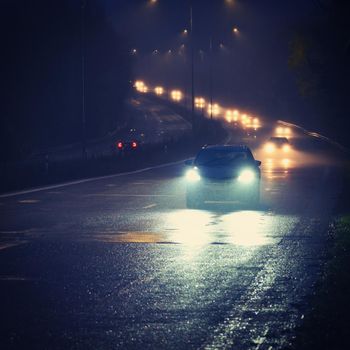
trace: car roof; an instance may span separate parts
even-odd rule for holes
[[[289,142],[287,138],[285,137],[278,137],[274,136],[269,138],[271,139],[269,140],[274,141],[278,141]]]
[[[245,145],[207,145],[202,148],[202,149],[206,149],[223,150],[230,150],[238,152],[243,152],[250,151],[250,149]]]

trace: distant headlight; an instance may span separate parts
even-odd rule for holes
[[[272,143],[267,143],[264,148],[266,152],[271,153],[275,151],[275,145]]]
[[[248,169],[244,169],[240,174],[238,178],[238,181],[246,184],[250,183],[254,181],[256,177],[256,175],[253,170]]]
[[[198,182],[201,178],[197,169],[198,168],[194,168],[189,170],[188,170],[186,174],[186,179],[190,182]]]

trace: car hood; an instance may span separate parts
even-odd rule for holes
[[[245,166],[242,165],[238,166],[197,166],[201,176],[204,178],[215,179],[228,179],[237,178],[243,169],[249,167],[249,168],[254,170],[254,167],[250,166]]]

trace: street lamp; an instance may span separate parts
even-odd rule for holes
[[[193,8],[191,3],[190,10],[190,24],[191,44],[191,105],[192,125],[192,130],[194,133],[195,129],[195,105],[194,98],[195,100],[194,81],[194,46],[193,25]]]
[[[189,34],[190,32],[191,52],[191,105],[192,127],[192,131],[196,130],[195,129],[195,99],[194,76],[194,50],[193,19],[193,5],[191,0],[190,5],[190,29]],[[210,37],[210,50],[211,54],[210,65],[210,105],[212,105],[212,37]],[[224,0],[229,5],[234,4],[234,0]],[[158,0],[148,0],[152,4],[156,4]],[[184,29],[182,33],[187,36],[188,30]],[[238,29],[236,27],[232,30],[235,32],[238,32]],[[210,115],[211,120],[213,112],[211,108]],[[158,53],[155,49],[154,53]],[[181,54],[181,49],[180,52]]]
[[[83,159],[86,159],[87,154],[86,145],[86,115],[85,92],[85,16],[86,0],[81,0],[81,72],[82,94],[82,114],[81,118],[82,126],[82,155]]]
[[[205,106],[205,99],[202,97],[199,97],[195,98],[195,107],[201,109],[203,109]]]
[[[164,91],[163,87],[159,86],[156,86],[154,90],[156,95],[161,95],[165,92]]]
[[[220,106],[217,104],[209,104],[208,107],[208,112],[210,115],[212,120],[212,116],[218,116],[220,112]]]
[[[171,93],[171,99],[177,102],[181,101],[183,97],[183,95],[181,91],[179,90],[172,90]]]

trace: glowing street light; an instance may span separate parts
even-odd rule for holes
[[[195,107],[201,109],[203,109],[205,106],[205,99],[202,97],[196,97],[195,100]]]
[[[238,33],[239,31],[237,27],[233,27],[232,32],[234,33]]]
[[[251,127],[252,123],[252,117],[251,116],[247,116],[246,121],[246,125],[247,127]]]
[[[183,93],[179,90],[172,90],[171,93],[171,99],[177,102],[181,101],[183,97],[182,94]]]
[[[220,111],[220,108],[218,104],[208,104],[208,110],[207,110],[209,115],[211,115],[215,116],[219,115]]]
[[[134,87],[135,87],[137,91],[141,92],[141,91],[145,85],[143,81],[139,80],[137,80],[136,82],[135,80]]]
[[[233,119],[233,111],[231,110],[227,110],[225,114],[225,119],[226,117],[227,122],[231,123]]]
[[[236,123],[238,121],[239,117],[239,112],[237,109],[233,111],[233,119]]]
[[[145,85],[143,85],[140,89],[139,91],[142,93],[147,93],[148,91],[148,87]]]
[[[243,127],[247,127],[251,122],[251,117],[244,113],[244,114],[241,115],[241,122],[243,126]]]
[[[284,127],[277,127],[275,131],[276,131],[277,136],[290,136],[291,134],[291,128],[287,127],[283,128]]]
[[[131,53],[134,55],[138,54],[137,53],[137,49],[133,48],[135,49],[132,49]]]
[[[156,95],[161,95],[165,92],[164,91],[163,87],[159,86],[156,86],[154,90]]]
[[[259,118],[255,117],[254,119],[253,117],[253,127],[255,130],[261,127],[261,126]]]

